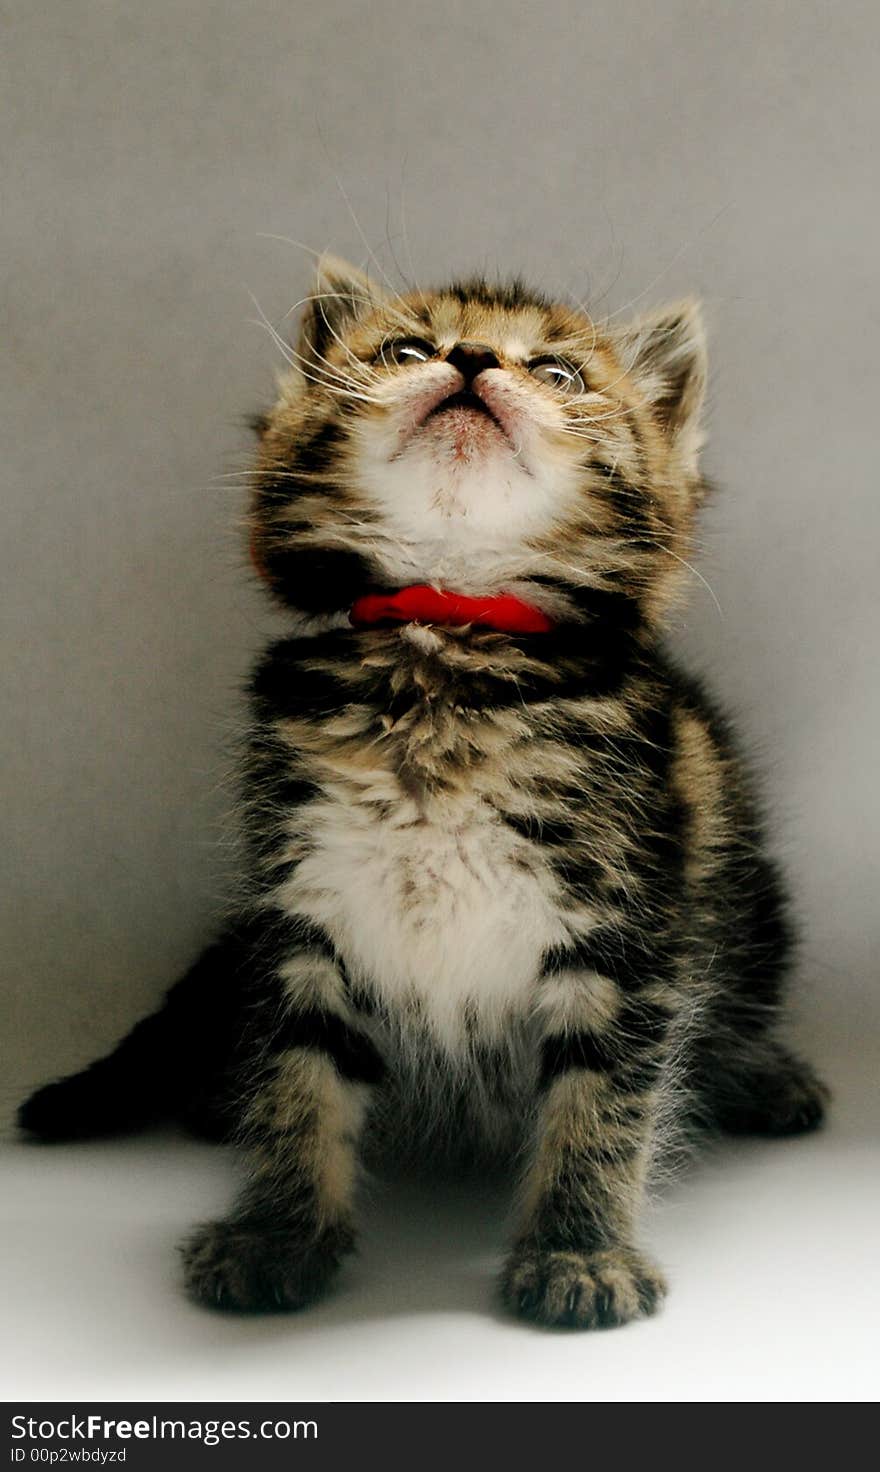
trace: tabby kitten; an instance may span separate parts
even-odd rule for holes
[[[777,1039],[790,934],[777,874],[767,858],[747,781],[723,720],[661,649],[662,624],[679,589],[704,488],[698,466],[706,361],[699,309],[686,302],[617,330],[524,288],[470,280],[442,290],[390,295],[347,264],[325,258],[278,402],[261,423],[250,520],[254,564],[291,618],[291,633],[270,647],[253,676],[243,799],[250,860],[240,906],[225,934],[109,1058],[32,1096],[19,1113],[26,1130],[55,1140],[131,1127],[163,1114],[238,1140],[249,1150],[250,1178],[228,1218],[198,1229],[183,1251],[189,1292],[208,1304],[240,1309],[296,1309],[320,1294],[353,1244],[358,1165],[384,1142],[395,1157],[518,1160],[522,1176],[515,1236],[500,1283],[511,1311],[549,1325],[608,1326],[653,1312],[664,1294],[663,1276],[636,1244],[639,1208],[651,1163],[690,1125],[785,1135],[820,1124],[827,1091]]]

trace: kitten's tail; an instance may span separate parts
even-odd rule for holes
[[[46,1141],[63,1141],[132,1131],[173,1113],[166,1098],[167,1078],[165,1067],[168,1040],[167,1006],[141,1021],[113,1052],[95,1061],[84,1070],[41,1087],[23,1102],[17,1113],[18,1125],[25,1131]]]
[[[246,926],[234,926],[212,945],[167,995],[161,1008],[138,1023],[113,1051],[79,1072],[36,1090],[19,1108],[17,1119],[22,1130],[45,1141],[60,1142],[130,1132],[163,1120],[174,1119],[202,1134],[221,1139],[230,1133],[234,1123],[234,1102],[231,1087],[236,1050],[241,1042],[249,961],[253,952]]]

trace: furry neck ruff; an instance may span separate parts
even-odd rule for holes
[[[554,621],[541,610],[510,594],[477,598],[423,585],[403,587],[394,593],[365,595],[355,601],[349,613],[350,622],[358,629],[388,622],[413,622],[451,626],[475,625],[502,632],[531,634],[550,632],[554,627]]]

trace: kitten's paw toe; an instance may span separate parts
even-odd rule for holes
[[[831,1097],[830,1091],[822,1081],[812,1074],[807,1074],[792,1085],[778,1107],[769,1116],[769,1131],[775,1134],[792,1134],[812,1131],[823,1125]]]
[[[781,1057],[779,1067],[755,1079],[751,1086],[748,1100],[736,1106],[721,1110],[719,1121],[723,1129],[730,1133],[787,1136],[816,1130],[823,1124],[831,1096],[829,1090],[808,1065],[784,1053]]]
[[[294,1230],[226,1220],[202,1226],[182,1248],[186,1286],[191,1296],[207,1306],[239,1311],[268,1312],[298,1310],[322,1295],[344,1256],[354,1246],[352,1230],[341,1224],[324,1230],[319,1236],[306,1240]]]
[[[658,1270],[633,1248],[619,1247],[590,1252],[551,1250],[525,1244],[514,1250],[502,1277],[501,1287],[504,1304],[515,1314],[545,1325],[582,1328],[607,1327],[623,1324],[635,1318],[653,1314],[666,1292],[665,1280]]]

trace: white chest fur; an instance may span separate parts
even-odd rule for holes
[[[352,978],[399,1014],[412,1011],[446,1049],[455,1050],[463,1043],[469,1019],[486,1040],[500,1040],[507,1026],[527,1010],[545,948],[565,938],[558,912],[553,878],[537,851],[505,825],[488,804],[469,804],[432,819],[403,797],[389,814],[341,798],[311,804],[307,814],[309,849],[283,890],[285,908],[319,922],[333,938]]]

